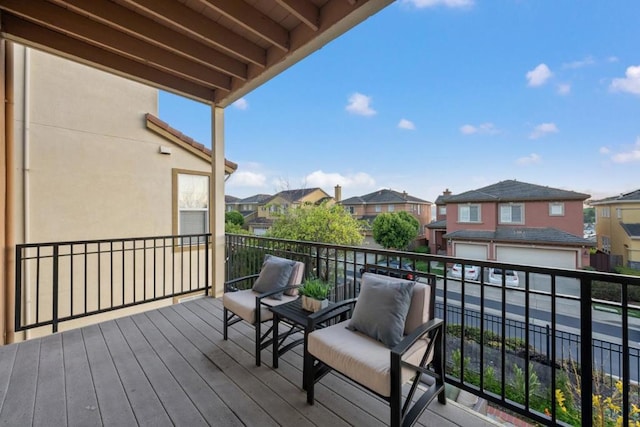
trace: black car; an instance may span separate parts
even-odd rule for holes
[[[388,261],[381,261],[374,265],[369,265],[367,271],[373,273],[379,274],[388,275],[392,277],[400,277],[404,279],[410,280],[414,280],[415,276],[409,272],[414,271],[412,265],[406,262],[401,264],[396,260],[392,260]],[[360,271],[361,274],[365,272],[365,268],[361,268]],[[403,270],[402,272],[395,270]]]

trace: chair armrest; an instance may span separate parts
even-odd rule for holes
[[[343,315],[348,311],[352,311],[354,306],[357,301],[357,298],[351,298],[331,305],[308,316],[307,325],[307,330],[310,332],[316,329],[317,325],[339,316]]]
[[[224,288],[225,292],[234,292],[240,290],[235,286],[234,285],[239,282],[246,281],[251,279],[255,280],[260,275],[258,274],[253,274],[255,275],[251,275],[245,276],[230,280],[224,283]]]
[[[436,318],[430,320],[414,330],[413,332],[402,339],[401,342],[391,349],[392,357],[394,353],[397,355],[402,356],[420,339],[426,335],[434,332],[439,329],[443,329],[444,321]],[[444,336],[443,331],[440,331],[442,336]]]
[[[262,293],[257,296],[256,295],[256,300],[259,302],[263,299],[279,293],[282,293],[288,290],[297,288],[301,285],[294,285],[290,286],[287,286],[269,291]]]

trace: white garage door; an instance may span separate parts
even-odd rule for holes
[[[454,243],[454,256],[462,258],[472,259],[479,260],[487,260],[487,246],[485,245],[474,244],[458,243]]]
[[[534,248],[528,248],[500,246],[496,246],[496,257],[498,261],[509,263],[550,267],[577,269],[577,250],[562,250]]]

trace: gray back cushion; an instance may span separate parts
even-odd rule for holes
[[[366,272],[362,277],[360,294],[356,303],[353,314],[348,326],[349,329],[358,331],[372,338],[381,342],[390,348],[398,344],[403,338],[406,318],[411,302],[415,282]]]
[[[291,260],[270,255],[266,255],[260,273],[253,286],[252,290],[259,293],[263,293],[286,287],[289,283],[293,269],[296,262]],[[282,293],[277,293],[270,297],[278,300],[282,299]]]

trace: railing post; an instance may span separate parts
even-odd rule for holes
[[[59,245],[53,245],[53,254],[52,259],[53,265],[52,290],[53,294],[52,303],[52,325],[53,333],[56,333],[58,330],[58,303],[59,299],[58,295],[59,277]]]
[[[581,420],[583,425],[590,425],[593,418],[593,406],[592,402],[593,386],[593,368],[592,345],[593,341],[591,299],[591,280],[583,276],[580,280],[580,313],[581,337],[580,349],[581,353],[580,358],[580,373],[581,377],[580,381],[581,397]]]
[[[205,263],[204,261],[205,267],[205,295],[213,296],[214,292],[211,292],[212,287],[212,283],[210,282],[209,271],[209,239],[213,235],[209,234],[205,236]]]
[[[15,270],[16,268],[15,279],[15,299],[14,318],[15,320],[14,331],[18,332],[17,331],[21,330],[22,308],[22,250],[22,245],[16,245],[16,263]]]

